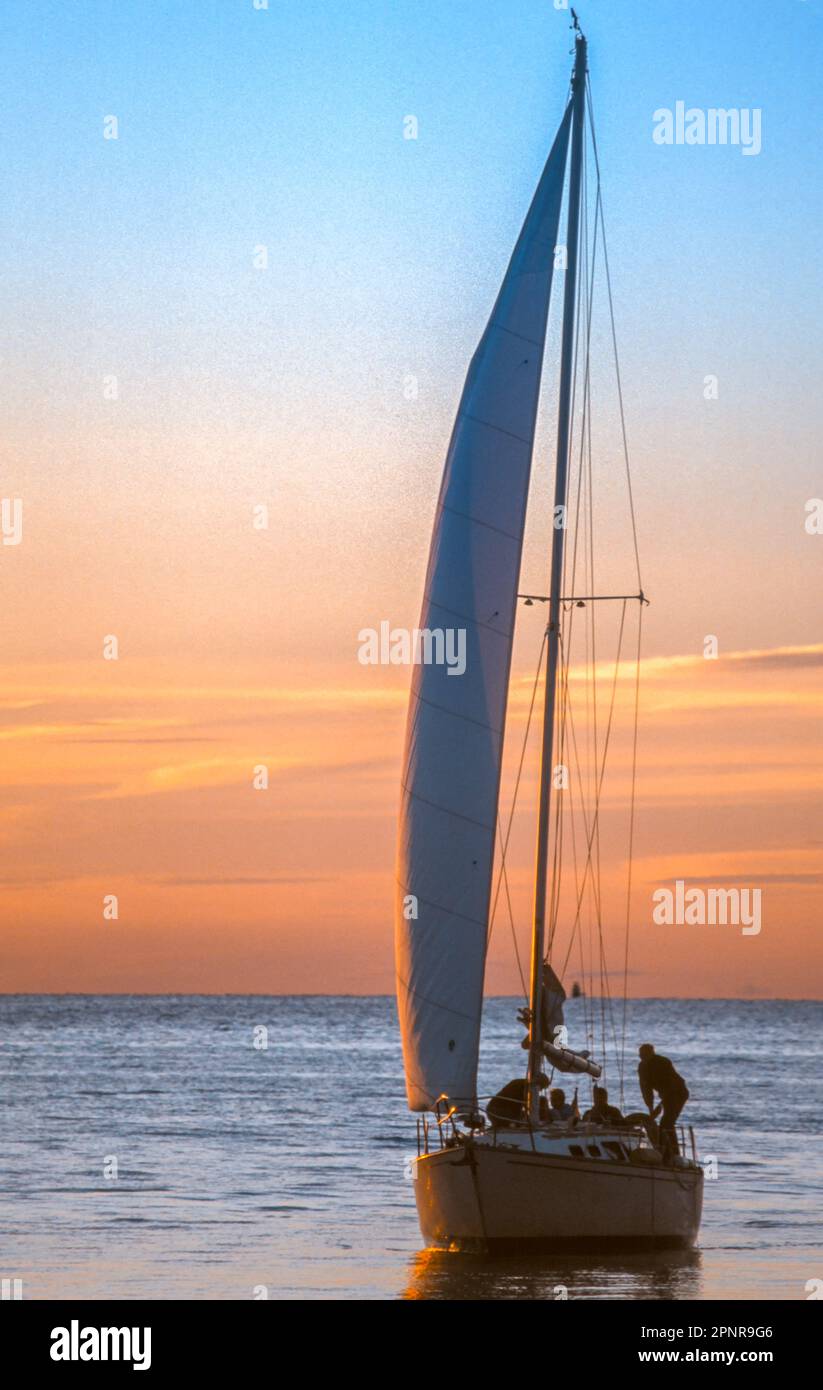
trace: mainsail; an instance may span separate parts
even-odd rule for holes
[[[545,338],[572,109],[569,104],[522,229],[491,316],[469,368],[447,456],[431,544],[420,626],[422,630],[464,629],[467,661],[461,676],[445,665],[423,664],[414,667],[408,719],[399,830],[395,934],[398,1001],[409,1107],[428,1110],[443,1093],[454,1103],[475,1097],[486,946],[504,727],[518,580]]]

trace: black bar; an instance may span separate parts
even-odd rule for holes
[[[290,1344],[299,1358],[300,1348],[292,1313],[259,1304],[277,1300],[273,1292],[268,1300],[209,1302],[88,1301],[84,1302],[10,1302],[3,1309],[4,1347],[23,1374],[55,1372],[61,1378],[76,1372],[91,1381],[136,1370],[162,1380],[180,1374],[240,1372],[278,1379]],[[819,1297],[801,1292],[797,1301],[664,1301],[634,1302],[563,1297],[563,1285],[556,1285],[551,1310],[540,1329],[555,1381],[558,1370],[574,1370],[588,1378],[602,1374],[611,1380],[616,1370],[658,1374],[662,1365],[762,1365],[785,1376],[805,1361],[809,1370],[817,1358],[820,1321],[809,1308],[796,1306]],[[375,1304],[369,1303],[368,1326],[359,1327],[352,1300],[343,1299],[340,1336],[308,1337],[310,1378],[314,1379],[325,1355],[338,1374],[362,1365],[364,1335],[375,1330]],[[134,1342],[118,1341],[118,1360],[99,1358],[101,1328],[138,1330]],[[406,1313],[414,1319],[403,1327],[404,1336],[430,1335],[431,1326],[413,1298]],[[403,1370],[382,1350],[380,1375],[388,1380]],[[314,1304],[313,1318],[323,1326],[334,1309]],[[98,1359],[76,1359],[81,1348],[98,1354]],[[71,1359],[52,1359],[52,1351],[71,1353]],[[127,1350],[140,1358],[137,1366],[121,1354]],[[511,1301],[524,1302],[522,1290],[513,1292]],[[108,1353],[113,1341],[104,1338],[101,1343]],[[426,1320],[422,1329],[416,1321],[421,1314]],[[485,1323],[483,1338],[491,1331]]]

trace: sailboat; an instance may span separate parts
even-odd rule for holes
[[[471,361],[447,454],[430,551],[420,627],[424,633],[458,627],[465,635],[465,669],[459,676],[445,664],[426,660],[413,668],[399,820],[395,932],[397,995],[409,1109],[418,1113],[418,1153],[411,1163],[421,1231],[429,1245],[459,1251],[687,1248],[697,1240],[704,1180],[691,1131],[666,1152],[650,1118],[550,1121],[542,1094],[548,1070],[598,1078],[602,1069],[589,1050],[571,1048],[563,1017],[565,990],[547,959],[547,923],[555,936],[557,843],[549,873],[555,731],[564,703],[563,633],[576,608],[603,597],[637,601],[641,615],[645,595],[564,594],[564,563],[576,376],[588,311],[581,312],[584,281],[586,114],[591,114],[586,41],[573,10],[574,60],[569,99],[485,331]],[[529,1001],[519,1016],[528,1029],[523,1101],[513,1122],[498,1124],[476,1094],[481,1018],[495,859],[505,724],[517,601],[548,603],[545,650]],[[556,280],[562,287],[562,323],[555,405],[557,430],[549,590],[547,596],[517,594],[551,297]],[[564,194],[566,207],[565,259],[557,254]],[[589,823],[589,858],[596,827]]]

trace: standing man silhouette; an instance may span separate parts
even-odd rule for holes
[[[659,1124],[662,1156],[666,1160],[680,1153],[675,1128],[676,1122],[690,1094],[685,1082],[668,1058],[656,1053],[653,1044],[643,1043],[639,1049],[638,1078],[642,1096],[653,1119],[663,1110]],[[655,1091],[659,1095],[660,1101],[655,1107],[654,1100]]]

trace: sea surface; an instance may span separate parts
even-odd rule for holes
[[[415,1150],[415,1118],[406,1111],[394,1001],[389,998],[272,997],[0,996],[2,1091],[0,1146],[0,1274],[22,1280],[23,1298],[148,1299],[556,1299],[563,1288],[571,1299],[806,1299],[806,1282],[823,1278],[823,1002],[631,1001],[627,1021],[627,1106],[639,1105],[633,1062],[638,1042],[649,1039],[674,1060],[692,1090],[684,1119],[695,1126],[701,1154],[715,1158],[717,1176],[706,1182],[700,1248],[687,1254],[486,1259],[424,1252],[419,1234],[407,1159]],[[516,999],[492,999],[486,1005],[480,1087],[489,1092],[523,1070]],[[571,1038],[586,1001],[566,1005]]]

